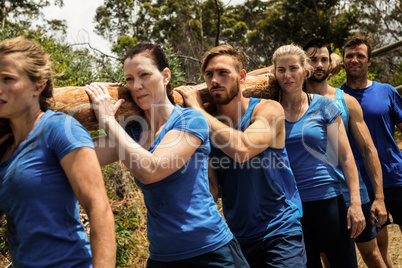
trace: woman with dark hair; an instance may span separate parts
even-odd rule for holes
[[[132,117],[133,123],[124,129],[115,119],[115,112],[124,100],[120,100],[114,104],[104,84],[96,83],[87,86],[87,92],[94,106],[98,120],[105,128],[108,137],[97,138],[95,144],[100,163],[105,165],[121,159],[135,177],[135,181],[142,191],[147,209],[147,221],[150,256],[147,267],[249,267],[239,247],[223,218],[219,213],[209,190],[208,177],[208,157],[210,150],[207,121],[201,113],[192,109],[175,106],[171,93],[170,82],[171,75],[166,56],[158,45],[143,43],[131,48],[124,61],[124,70],[127,87],[134,101],[143,111],[143,115]]]
[[[0,137],[0,216],[5,213],[7,220],[7,231],[12,260],[14,267],[115,267],[115,251],[114,220],[104,186],[101,171],[90,135],[75,119],[62,113],[50,111],[53,88],[51,62],[48,54],[34,42],[20,37],[0,42],[0,117],[7,120],[11,129],[11,134]],[[91,229],[90,242],[79,218],[78,200],[88,215]]]

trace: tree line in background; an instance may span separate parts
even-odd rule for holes
[[[271,65],[271,57],[275,49],[284,44],[294,43],[302,45],[313,37],[322,37],[332,43],[334,50],[339,53],[344,43],[353,35],[366,35],[372,37],[375,49],[402,39],[402,0],[247,0],[242,4],[237,5],[225,4],[218,0],[156,0],[152,1],[140,0],[104,0],[104,4],[97,8],[94,19],[96,33],[112,43],[112,55],[106,55],[92,48],[88,43],[86,47],[68,44],[64,38],[66,31],[66,22],[59,20],[47,20],[42,8],[51,5],[63,6],[63,0],[0,0],[1,39],[25,35],[38,41],[52,56],[57,74],[56,86],[82,86],[93,81],[114,81],[123,82],[124,78],[121,59],[130,48],[140,42],[151,42],[159,44],[166,50],[172,65],[174,86],[181,84],[196,84],[204,81],[199,71],[202,54],[217,44],[227,43],[238,46],[246,51],[250,59],[249,70]],[[402,84],[402,49],[400,48],[374,59],[371,71],[377,80],[397,86]],[[33,25],[32,21],[39,17],[43,18],[41,24]],[[342,74],[337,78],[337,84],[343,81]]]

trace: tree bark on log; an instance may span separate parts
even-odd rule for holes
[[[62,112],[72,116],[78,120],[83,126],[89,130],[96,130],[100,128],[90,104],[89,98],[85,91],[85,87],[64,87],[54,89],[54,100],[55,104],[53,110]],[[243,96],[270,99],[278,99],[278,86],[273,74],[269,72],[256,75],[247,76],[245,81],[241,86]],[[110,96],[116,101],[119,99],[125,99],[125,101],[116,113],[116,119],[120,122],[125,122],[129,116],[137,115],[141,114],[141,110],[134,102],[127,88],[123,87],[108,87]],[[200,91],[201,97],[204,103],[212,102],[209,92],[205,83],[194,86]],[[0,119],[0,137],[10,131],[7,121],[4,119]],[[175,103],[183,107],[184,105],[182,96],[177,92],[173,90]]]
[[[89,98],[85,91],[84,87],[64,87],[54,89],[54,100],[55,104],[53,110],[62,112],[70,115],[77,119],[81,124],[89,130],[95,130],[99,129],[99,125],[96,119],[90,103]],[[279,86],[274,75],[274,70],[273,66],[263,68],[254,70],[248,73],[245,81],[241,86],[242,94],[247,98],[251,97],[278,100],[279,94]],[[126,87],[108,87],[109,93],[114,100],[122,99],[126,100],[119,109],[116,114],[116,118],[120,123],[125,123],[129,116],[142,114],[141,110],[134,102]],[[339,72],[342,66],[342,61],[339,56],[335,54],[331,54],[331,73],[333,77]],[[201,97],[204,103],[210,103],[211,99],[209,92],[205,83],[194,86],[200,91]],[[0,138],[11,131],[9,126],[7,120],[0,118]],[[175,103],[183,107],[184,105],[182,96],[177,92],[173,90]]]

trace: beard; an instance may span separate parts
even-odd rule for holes
[[[221,93],[212,94],[213,102],[218,105],[225,105],[231,102],[238,94],[240,90],[240,87],[238,82],[236,85],[234,85],[227,90],[227,96]],[[219,88],[226,89],[225,87],[221,86],[212,86],[210,90]]]
[[[310,80],[316,82],[321,82],[325,80],[326,80],[330,73],[329,68],[326,70],[322,69],[318,70],[315,70],[313,74],[309,79]],[[315,75],[314,75],[316,71],[322,71],[324,72],[322,77],[315,77]]]

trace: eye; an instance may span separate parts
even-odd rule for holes
[[[128,77],[124,79],[127,81],[125,82],[129,82],[133,81],[133,78],[132,77]]]
[[[204,77],[211,77],[212,75],[212,73],[208,72],[207,71],[204,75],[206,76]]]
[[[143,73],[139,76],[144,77],[145,77],[149,75],[149,73]]]
[[[15,80],[15,78],[14,77],[6,76],[4,78],[3,76],[3,81],[7,83],[8,82],[16,81]]]

